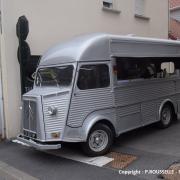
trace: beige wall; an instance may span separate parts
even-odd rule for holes
[[[115,13],[102,10],[102,0],[71,0],[73,1],[63,0],[1,0],[3,21],[2,47],[3,47],[1,67],[2,69],[4,100],[5,116],[7,137],[12,137],[16,136],[20,128],[20,112],[19,107],[21,103],[20,94],[20,90],[19,65],[17,59],[17,52],[18,42],[16,36],[16,23],[19,16],[24,15],[29,19],[30,31],[28,39],[32,54],[41,54],[54,44],[68,39],[76,35],[93,32],[104,32],[116,34],[133,34],[143,36],[166,38],[168,37],[168,0],[146,0],[146,16],[150,17],[149,21],[134,17],[134,0],[116,0],[121,13]]]

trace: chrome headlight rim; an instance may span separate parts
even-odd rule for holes
[[[51,115],[56,115],[57,113],[57,107],[51,106],[49,106],[48,109],[48,114]]]

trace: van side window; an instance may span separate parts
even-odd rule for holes
[[[120,60],[116,61],[116,66],[117,80],[126,80],[141,79],[154,78],[156,73],[156,69],[154,64],[148,61],[149,62],[134,60],[130,60],[126,59],[124,60]]]
[[[139,69],[138,64],[132,61],[127,60],[123,60],[121,61],[116,61],[117,77],[118,80],[124,80],[135,79],[139,78],[139,71],[138,73]]]
[[[164,77],[167,77],[175,73],[175,67],[174,62],[162,62],[161,65],[161,69],[164,75]]]
[[[78,88],[82,90],[91,89],[100,88],[104,88],[109,86],[110,84],[109,68],[108,65],[104,64],[98,64],[96,65],[83,65],[80,67],[78,79],[77,84]]]
[[[132,80],[137,79],[141,80],[142,79],[167,78],[175,76],[179,71],[175,68],[177,68],[175,63],[168,60],[169,59],[157,58],[123,58],[121,59],[117,59],[115,65],[114,69],[117,76],[117,80],[119,81],[126,80]]]

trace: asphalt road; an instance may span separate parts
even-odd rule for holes
[[[104,167],[98,167],[63,158],[59,156],[48,154],[44,152],[40,152],[31,148],[13,143],[8,141],[0,143],[0,161],[5,163],[36,178],[44,180],[73,180],[104,179],[102,180],[111,179],[115,180],[118,179],[134,180],[139,179],[158,179],[158,176],[155,174],[140,174],[136,176],[128,176],[120,175],[118,171],[110,168]],[[112,151],[121,152],[121,153],[130,154],[137,156],[137,160],[128,166],[125,170],[156,170],[166,169],[175,162],[179,162],[180,158],[180,123],[179,121],[172,124],[168,129],[162,130],[157,129],[154,125],[143,128],[121,135],[115,142],[113,146]],[[63,147],[69,149],[73,152],[76,151],[81,152],[79,145],[68,144]]]
[[[44,180],[98,180],[102,179],[103,180],[108,180],[113,178],[113,180],[125,179],[130,180],[134,179],[138,179],[131,176],[126,177],[121,175],[116,171],[114,171],[110,169],[105,168],[101,168],[70,160],[55,156],[42,152],[37,151],[33,149],[23,146],[9,142],[5,142],[7,143],[1,143],[0,146],[0,160],[15,168],[32,176],[39,179]]]

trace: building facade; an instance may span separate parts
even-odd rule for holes
[[[172,39],[179,40],[180,38],[180,0],[170,0],[170,30],[169,37]]]
[[[18,40],[16,34],[16,24],[19,17],[25,15],[29,22],[30,31],[27,41],[31,49],[31,53],[35,55],[41,55],[54,44],[65,41],[75,36],[86,33],[101,32],[123,35],[131,34],[139,36],[162,38],[168,39],[168,23],[169,16],[168,11],[169,7],[168,0],[156,0],[156,4],[151,0],[79,0],[75,1],[43,0],[14,0],[1,0],[1,60],[1,72],[2,88],[0,87],[1,111],[0,133],[7,138],[15,137],[19,133],[21,125],[21,112],[20,108],[21,104],[20,68],[17,58]]]

